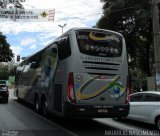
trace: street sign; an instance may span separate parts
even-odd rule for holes
[[[0,12],[0,22],[1,20],[4,21],[9,21],[24,22],[46,22],[50,21],[53,22],[54,20],[55,13],[55,9],[1,9]]]

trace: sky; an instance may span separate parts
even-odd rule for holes
[[[49,43],[55,39],[62,34],[62,28],[57,25],[62,25],[66,24],[66,25],[63,30],[64,32],[71,28],[76,27],[91,27],[95,25],[102,15],[102,9],[103,3],[100,2],[100,0],[24,0],[26,1],[22,3],[25,9],[37,10],[38,9],[55,9],[55,14],[54,21],[52,22],[22,22],[6,21],[0,22],[0,31],[7,37],[7,41],[11,46],[11,48],[15,56],[19,55],[22,57],[26,57],[38,51],[43,48]]]

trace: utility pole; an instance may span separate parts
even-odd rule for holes
[[[63,25],[57,25],[62,28],[62,35],[63,33],[63,28],[67,25],[65,24]]]
[[[152,0],[152,15],[153,29],[154,45],[155,57],[155,61],[156,77],[156,89],[159,90],[160,90],[160,29],[159,20],[159,16],[158,12],[159,14],[158,4],[160,1],[160,0]]]

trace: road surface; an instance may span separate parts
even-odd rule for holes
[[[17,98],[13,96],[13,90],[10,90],[10,95],[9,102],[8,104],[2,103],[0,103],[0,136],[2,135],[9,134],[6,136],[61,136],[99,136],[112,135],[117,136],[121,134],[125,134],[125,135],[129,134],[130,136],[132,135],[146,135],[148,134],[154,136],[160,135],[159,134],[154,126],[152,125],[147,124],[129,120],[117,121],[116,121],[112,119],[102,118],[90,119],[66,119],[53,116],[49,120],[40,115],[36,113],[31,105],[25,104],[27,103],[17,101]],[[146,133],[147,132],[154,132],[152,133]],[[140,132],[141,133],[134,133],[136,132]],[[117,132],[115,133],[110,133],[112,132]],[[145,132],[144,134],[142,132]]]

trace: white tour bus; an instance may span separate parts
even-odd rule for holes
[[[119,33],[107,30],[92,28],[74,28],[69,30],[43,49],[21,62],[17,68],[16,77],[16,82],[14,94],[20,99],[24,100],[34,105],[36,110],[44,115],[51,113],[65,117],[98,117],[127,117],[129,110],[129,95],[128,72],[127,54],[125,40],[123,36]]]

